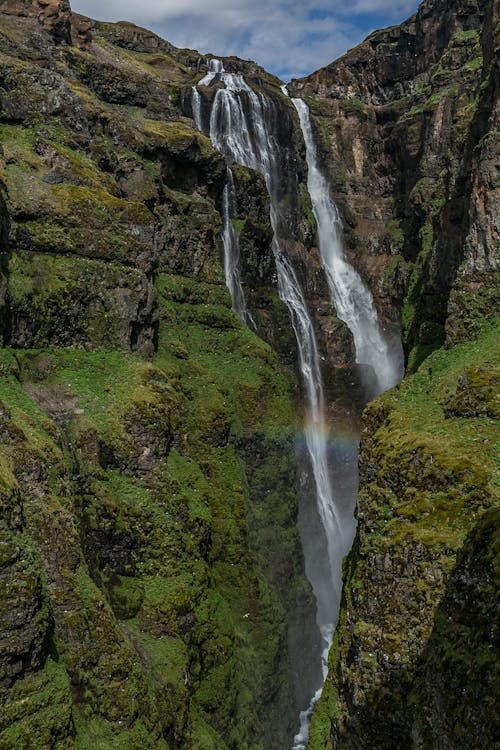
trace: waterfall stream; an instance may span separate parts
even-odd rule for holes
[[[233,162],[255,169],[263,175],[271,200],[270,216],[273,233],[272,249],[276,267],[279,297],[287,307],[297,342],[306,409],[304,438],[310,477],[328,564],[313,559],[318,553],[317,528],[305,540],[302,530],[306,568],[317,602],[317,622],[323,638],[323,682],[326,677],[326,659],[332,639],[340,604],[342,559],[351,546],[354,532],[352,480],[344,494],[349,501],[339,501],[337,489],[332,487],[332,469],[318,349],[313,325],[303,292],[280,235],[289,218],[280,201],[283,178],[278,134],[279,109],[271,98],[254,91],[240,74],[227,73],[219,60],[209,60],[210,70],[198,85],[209,85],[215,80],[223,84],[214,94],[210,111],[209,134],[214,146]],[[316,166],[316,155],[307,107],[295,99],[306,141],[309,174],[308,185],[317,223],[321,257],[338,315],[350,327],[354,337],[358,361],[371,366],[377,375],[377,392],[397,382],[397,374],[393,370],[384,340],[380,332],[371,296],[358,275],[342,257],[339,219],[334,205],[330,199],[328,185]],[[233,297],[233,306],[245,321],[245,303],[239,275],[239,249],[231,223],[231,196],[236,196],[230,170],[223,207],[226,280]],[[301,713],[299,731],[295,738],[292,750],[306,750],[310,716],[321,691],[320,685],[306,710]],[[204,130],[200,93],[194,86],[192,98],[193,117],[198,128]],[[340,459],[348,466],[345,473],[356,474],[356,468],[345,457]]]
[[[239,237],[238,232],[233,223],[236,213],[236,191],[233,174],[229,166],[227,169],[228,179],[223,192],[222,218],[223,222],[222,238],[224,250],[224,265],[226,284],[230,292],[232,301],[232,307],[246,325],[256,331],[256,325],[246,306],[246,302],[241,280],[240,269],[240,260]]]
[[[318,240],[322,263],[327,276],[332,300],[339,318],[347,324],[354,338],[357,363],[369,365],[376,378],[375,395],[395,385],[402,376],[402,354],[394,356],[382,334],[371,294],[355,269],[344,259],[342,247],[342,226],[337,208],[331,198],[328,181],[319,169],[316,148],[313,137],[308,105],[302,100],[295,97],[292,101],[298,113],[306,147],[306,156],[308,167],[308,188],[317,225]]]
[[[222,233],[222,239],[224,254],[224,266],[226,283],[231,295],[232,307],[248,328],[256,329],[256,325],[246,306],[246,301],[241,279],[240,264],[239,234],[233,222],[236,217],[236,192],[234,178],[230,167],[227,168],[228,180],[223,192],[222,215],[223,224]],[[200,94],[196,86],[192,86],[192,106],[193,118],[197,129],[203,132],[203,123],[202,102]],[[208,62],[209,69],[206,75],[196,85],[208,86],[216,77],[224,73],[222,61],[211,58]],[[213,145],[217,148],[221,148],[216,141],[216,131],[210,124],[210,134]]]

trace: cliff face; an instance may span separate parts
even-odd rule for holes
[[[389,321],[397,319],[402,308],[403,339],[411,369],[415,369],[428,353],[445,342],[451,345],[468,337],[481,317],[488,316],[494,306],[497,279],[492,272],[498,268],[498,184],[496,174],[496,156],[498,149],[498,58],[494,52],[498,39],[498,3],[428,0],[405,24],[375,33],[350,53],[306,79],[293,82],[291,88],[300,96],[310,97],[317,133],[330,172],[334,196],[343,212],[348,253],[371,285],[381,314]]]
[[[493,681],[497,638],[494,611],[498,579],[497,513],[498,501],[495,437],[498,408],[499,358],[495,348],[499,325],[486,327],[479,338],[446,351],[435,351],[416,374],[371,404],[365,413],[360,455],[360,492],[358,498],[358,534],[345,566],[345,585],[339,625],[331,653],[328,679],[311,728],[311,748],[438,748],[494,746],[496,732]]]
[[[312,594],[304,577],[296,521],[294,422],[290,388],[270,347],[243,327],[232,311],[220,259],[221,201],[226,172],[224,160],[181,113],[182,96],[196,78],[197,53],[179,50],[135,26],[100,24],[65,15],[70,35],[61,37],[58,22],[50,26],[31,3],[2,3],[0,10],[0,201],[2,348],[0,352],[1,653],[0,660],[0,746],[46,748],[282,748],[290,743],[303,694],[293,686],[316,637]],[[72,43],[76,23],[89,30],[86,49]],[[254,213],[263,212],[267,198],[256,190]],[[288,644],[299,657],[292,663]]]
[[[330,672],[311,727],[310,748],[384,749],[493,747],[499,726],[494,704],[495,600],[498,590],[498,493],[493,431],[498,414],[498,327],[492,320],[498,313],[498,55],[499,3],[457,2],[423,2],[417,14],[401,26],[376,33],[340,60],[294,85],[297,92],[309,98],[336,198],[345,215],[347,251],[371,283],[379,308],[390,320],[402,311],[403,335],[410,373],[401,386],[375,401],[364,414],[361,448],[357,539],[345,565],[345,585],[340,620],[330,658]]]
[[[278,299],[270,249],[269,206],[262,179],[244,168],[234,168],[245,290],[263,340],[243,328],[231,309],[221,264],[221,204],[227,164],[190,120],[190,90],[201,76],[198,53],[175,47],[134,25],[97,23],[73,14],[66,2],[0,1],[0,443],[1,566],[0,748],[92,747],[279,750],[290,745],[298,707],[311,689],[299,680],[315,647],[314,606],[303,572],[296,522],[294,430],[296,347],[285,309]],[[345,220],[347,252],[372,287],[388,333],[398,331],[401,310],[409,368],[420,371],[367,410],[362,443],[358,538],[346,565],[345,595],[326,686],[311,728],[311,748],[493,747],[492,622],[489,604],[496,582],[493,433],[499,373],[493,325],[495,252],[497,248],[497,3],[428,1],[406,25],[375,34],[346,57],[294,86],[309,100],[324,159]],[[286,183],[296,181],[287,246],[314,314],[331,410],[338,416],[356,409],[362,399],[350,336],[334,314],[315,245],[314,224],[304,186],[305,166],[295,111],[273,78],[255,64],[226,60],[279,105]]]

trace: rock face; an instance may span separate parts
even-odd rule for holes
[[[334,196],[343,211],[349,254],[371,284],[379,309],[388,321],[396,319],[402,305],[403,338],[411,370],[416,368],[429,352],[446,342],[452,344],[465,339],[480,319],[492,311],[498,283],[493,273],[498,267],[498,181],[496,177],[498,145],[498,59],[493,51],[498,33],[498,8],[494,2],[434,1],[423,2],[417,14],[400,26],[377,32],[345,56],[306,79],[293,82],[291,88],[300,95],[311,96],[317,134],[330,170]]]
[[[74,26],[75,41],[79,47],[84,47],[91,41],[90,24],[88,20],[80,16],[74,19],[71,10],[69,0],[1,0],[0,5],[0,13],[9,14],[25,17],[35,17],[43,28],[49,32],[57,42],[72,43],[72,30]]]
[[[499,325],[486,327],[478,339],[433,353],[415,375],[403,381],[400,387],[375,401],[365,412],[360,455],[360,485],[357,540],[345,566],[345,587],[340,619],[330,657],[330,673],[311,728],[311,748],[374,749],[480,747],[494,746],[498,726],[494,705],[495,654],[498,644],[494,611],[498,590],[498,497],[495,481],[497,468],[494,452],[500,362],[495,346]]]
[[[72,14],[67,3],[2,3],[0,17],[0,296],[2,347],[0,351],[0,621],[0,745],[2,749],[107,747],[276,749],[291,745],[301,695],[296,676],[316,637],[312,594],[304,575],[296,518],[294,423],[291,388],[271,347],[242,326],[232,311],[221,265],[220,212],[226,169],[224,160],[181,112],[181,100],[196,78],[197,54],[181,51],[135,25],[91,24],[97,33],[90,45],[90,21]],[[262,267],[267,226],[247,227],[248,246],[257,247]],[[259,182],[254,190],[252,214],[268,204]]]
[[[492,322],[498,311],[499,206],[498,193],[498,60],[493,50],[498,43],[499,3],[456,0],[449,2],[423,2],[417,14],[401,26],[377,32],[343,58],[294,85],[296,91],[310,97],[317,135],[330,170],[335,198],[344,211],[349,254],[371,284],[380,310],[391,320],[402,307],[403,334],[410,373],[401,386],[374,402],[364,414],[360,459],[357,539],[345,566],[344,599],[330,659],[329,676],[311,726],[310,750],[432,748],[493,747],[499,726],[493,703],[494,653],[499,641],[494,622],[494,601],[498,594],[498,560],[497,467],[492,453],[494,420],[498,418],[498,326]]]

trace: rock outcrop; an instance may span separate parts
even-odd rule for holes
[[[75,45],[80,48],[85,48],[92,42],[91,24],[90,19],[72,12],[69,0],[0,0],[0,13],[22,17],[35,17],[43,29],[50,33],[54,40],[58,43],[62,42]]]

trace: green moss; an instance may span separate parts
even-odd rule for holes
[[[486,320],[490,320],[495,317],[499,302],[499,272],[491,272],[476,277],[476,282],[472,286],[465,281],[457,283],[450,293],[450,312],[447,319],[446,326],[447,340],[449,345],[461,343],[477,336]]]
[[[466,537],[484,513],[498,505],[499,485],[495,441],[495,424],[491,413],[500,360],[495,344],[499,331],[498,323],[484,326],[479,338],[446,351],[442,349],[433,352],[417,372],[367,407],[361,450],[364,473],[358,504],[361,522],[359,535],[344,567],[344,601],[329,661],[329,675],[311,725],[310,746],[315,750],[330,749],[333,733],[339,747],[348,747],[350,709],[346,702],[346,680],[363,702],[363,720],[370,721],[366,734],[377,747],[385,741],[394,745],[412,723],[412,712],[421,699],[423,687],[416,684],[411,698],[412,681],[421,674],[418,660],[433,627],[433,619]],[[443,656],[453,676],[466,662],[470,670],[470,655],[456,645],[461,636],[454,632]],[[476,399],[471,413],[469,399],[465,416],[455,398],[474,392]],[[392,571],[398,566],[413,566],[401,585]],[[473,657],[489,669],[485,653],[478,646]],[[386,709],[390,706],[398,708],[388,723]],[[432,695],[435,675],[443,672],[434,665],[432,669]],[[441,625],[449,623],[449,616],[438,620]],[[483,401],[487,408],[477,408]],[[389,674],[385,663],[392,665]]]
[[[79,464],[81,494],[73,511],[79,516],[93,580],[81,564],[76,575],[65,571],[66,584],[78,599],[81,613],[77,618],[68,608],[73,628],[89,628],[93,648],[84,647],[89,663],[82,665],[80,647],[73,643],[65,652],[65,665],[83,698],[73,710],[76,747],[163,747],[155,730],[146,729],[156,712],[145,707],[145,718],[117,725],[118,718],[153,699],[169,732],[183,732],[197,748],[207,743],[261,749],[262,723],[255,710],[255,696],[263,695],[274,679],[285,628],[284,611],[273,586],[290,590],[290,579],[282,580],[273,564],[286,540],[264,543],[261,530],[269,527],[270,519],[294,527],[295,497],[276,491],[258,511],[250,512],[245,460],[236,446],[243,436],[267,435],[269,462],[252,485],[259,493],[279,475],[286,487],[293,472],[292,413],[287,384],[269,347],[242,326],[230,308],[225,288],[162,275],[159,280],[162,320],[158,355],[152,363],[116,351],[65,349],[15,352],[17,359],[4,352],[2,358],[12,408],[17,398],[24,411],[15,412],[33,432],[32,420],[51,424],[23,390],[15,376],[20,377],[34,393],[70,404],[69,432]],[[142,448],[135,447],[145,429],[151,464],[146,475],[141,468]],[[19,270],[16,292],[21,298],[32,288]],[[287,665],[278,666],[283,691]],[[116,550],[120,564],[117,570],[108,549]],[[155,441],[168,438],[161,451],[154,450]],[[276,728],[276,718],[270,716],[268,733]],[[122,621],[122,635],[113,623],[115,617]],[[100,650],[100,660],[94,663],[95,648]],[[47,275],[47,285],[60,283]],[[259,564],[249,545],[258,550]],[[140,653],[142,667],[132,656]],[[120,692],[126,674],[127,690]],[[168,442],[175,433],[175,448]]]
[[[433,353],[415,375],[403,383],[397,395],[397,410],[391,410],[390,427],[378,431],[380,446],[389,440],[395,447],[390,454],[391,468],[387,465],[387,471],[394,471],[397,464],[405,475],[407,488],[403,496],[391,496],[391,519],[383,524],[384,536],[396,540],[410,534],[423,535],[426,541],[457,547],[470,525],[471,521],[484,505],[491,502],[492,483],[496,475],[494,452],[493,423],[487,415],[466,420],[447,417],[442,401],[458,381],[466,364],[481,362],[485,373],[498,365],[498,358],[491,348],[499,326],[490,326],[477,341],[455,347],[452,351],[439,350]],[[396,502],[399,518],[392,517]],[[410,446],[415,458],[408,459]],[[392,398],[388,396],[388,402],[394,404]]]
[[[463,65],[466,70],[476,71],[482,68],[483,64],[483,56],[479,56]]]
[[[453,38],[453,43],[457,45],[476,43],[480,41],[481,32],[476,29],[465,31],[456,33]]]
[[[243,326],[233,311],[217,257],[211,284],[162,274],[154,280],[160,298],[159,349],[151,361],[117,351],[129,334],[127,321],[117,308],[136,293],[138,316],[151,290],[141,266],[159,220],[168,230],[179,216],[187,233],[199,212],[217,234],[219,218],[209,186],[223,180],[225,166],[207,138],[193,130],[190,120],[169,116],[181,86],[193,76],[192,68],[159,46],[152,55],[120,47],[129,27],[110,27],[94,35],[93,50],[105,64],[112,56],[117,75],[148,82],[163,95],[161,119],[155,119],[155,96],[147,111],[99,101],[75,76],[87,77],[93,54],[72,49],[57,50],[57,68],[70,81],[68,93],[84,125],[81,132],[65,127],[66,106],[29,128],[1,125],[1,136],[9,161],[2,173],[9,191],[14,251],[10,263],[9,297],[12,315],[34,330],[11,351],[0,350],[0,398],[11,411],[8,426],[13,443],[3,444],[0,459],[0,496],[29,544],[34,567],[50,570],[50,584],[41,583],[44,628],[55,630],[48,660],[44,654],[29,697],[22,693],[23,725],[9,718],[12,746],[68,748],[232,748],[257,750],[283,748],[288,724],[295,718],[289,670],[283,647],[288,635],[284,599],[291,610],[307,589],[300,570],[285,561],[300,558],[295,528],[296,498],[289,480],[294,473],[293,411],[288,384],[271,349]],[[163,191],[165,215],[153,217],[142,201],[122,200],[122,181],[134,169],[146,172]],[[194,186],[180,182],[170,165],[193,166]],[[265,453],[264,466],[254,471],[251,445],[258,444]],[[275,79],[265,82],[279,96]],[[268,708],[271,693],[279,710]],[[250,488],[260,496],[255,509]],[[18,474],[25,481],[21,498]],[[86,121],[93,133],[88,143]]]
[[[50,658],[46,662],[44,669],[17,682],[3,705],[0,726],[0,746],[6,750],[16,750],[21,747],[31,750],[45,750],[48,746],[60,750],[73,747],[74,730],[72,723],[72,698],[69,678],[63,663]]]
[[[196,393],[208,394],[218,389],[230,396],[230,408],[237,416],[237,422],[249,426],[264,418],[266,428],[280,431],[292,422],[285,378],[279,372],[276,360],[269,346],[256,337],[242,325],[233,312],[223,307],[197,303],[199,299],[206,298],[206,286],[200,286],[198,294],[194,294],[197,285],[186,280],[160,277],[162,313],[171,324],[165,327],[161,333],[159,347],[159,361],[170,353],[177,340],[174,321],[184,330],[183,343],[192,354],[187,363],[186,395],[189,399]],[[272,384],[272,396],[266,404],[261,399],[262,388],[267,389]],[[195,304],[183,305],[172,300],[181,298],[187,295]],[[204,415],[198,412],[196,419],[203,423]],[[212,409],[220,409],[213,404]],[[197,428],[193,423],[194,434]]]
[[[390,219],[386,225],[386,232],[390,240],[392,246],[393,243],[397,247],[402,247],[404,240],[404,231],[400,220],[394,219]]]
[[[459,94],[459,88],[455,85],[450,85],[440,88],[434,92],[424,100],[411,106],[400,119],[400,122],[406,121],[412,118],[432,110],[443,98],[450,97],[456,98]],[[421,98],[422,94],[419,92],[415,91],[411,98]],[[422,90],[422,93],[429,93],[429,86]]]
[[[348,100],[348,104],[361,114],[365,116],[368,114],[368,108],[364,102],[354,97]]]

